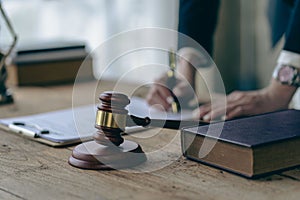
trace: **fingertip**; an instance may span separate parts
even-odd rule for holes
[[[224,114],[221,118],[222,122],[223,121],[227,120],[227,116],[225,115]]]
[[[205,121],[210,121],[210,117],[211,119],[210,114],[205,114],[207,115],[204,115],[202,119]]]
[[[166,98],[166,102],[171,105],[174,101],[174,98],[172,96],[169,96]]]

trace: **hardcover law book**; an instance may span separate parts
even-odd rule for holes
[[[191,127],[185,128],[181,130],[181,142],[183,155],[189,159],[213,166],[242,175],[247,177],[252,178],[293,167],[300,165],[300,111],[296,110],[281,111],[228,121],[225,122],[220,137],[215,136],[219,128],[218,123],[212,124],[210,128],[212,134],[207,135],[209,126]],[[216,142],[215,146],[209,152],[206,156],[202,157],[200,153],[201,147],[205,139],[209,142]]]
[[[84,66],[81,70],[80,77],[83,80],[87,79],[92,79],[93,75],[92,66],[92,59],[89,55],[83,42],[49,41],[47,42],[40,42],[36,44],[26,45],[19,46],[17,50],[16,55],[13,59],[13,63],[9,68],[9,74],[13,83],[19,85],[43,85],[65,83],[73,82],[75,80],[78,70],[84,61]]]

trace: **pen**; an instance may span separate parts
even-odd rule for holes
[[[176,53],[172,50],[170,50],[169,53],[169,69],[167,73],[168,78],[166,83],[167,87],[170,91],[172,97],[171,101],[171,108],[173,113],[177,113],[180,112],[180,105],[178,99],[174,94],[172,91],[172,90],[176,85],[177,80],[176,79],[175,75],[176,65]]]

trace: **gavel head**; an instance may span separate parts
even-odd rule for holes
[[[123,143],[124,139],[121,137],[121,133],[124,131],[126,124],[126,118],[129,112],[125,108],[130,102],[129,98],[125,94],[110,91],[109,92],[105,92],[101,94],[99,98],[101,102],[98,107],[96,119],[96,124],[95,126],[98,130],[94,136],[95,141],[100,144],[108,146],[112,144],[118,146]]]

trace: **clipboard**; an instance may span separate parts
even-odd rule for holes
[[[33,115],[12,118],[0,119],[0,128],[6,131],[15,133],[35,141],[39,142],[55,147],[65,146],[78,143],[92,139],[92,137],[96,130],[94,127],[95,115],[95,110],[94,105],[88,105],[80,107],[61,110],[44,113]],[[81,118],[76,120],[82,120],[81,126],[79,129],[75,122],[74,117],[75,113],[81,114]]]
[[[93,139],[93,135],[97,130],[95,127],[95,121],[97,109],[96,105],[93,104],[84,106],[49,112],[27,116],[10,118],[0,119],[0,128],[6,131],[15,133],[35,141],[55,147],[58,147],[75,144]],[[162,112],[150,107],[144,99],[137,97],[132,97],[130,105],[128,107],[129,113],[139,117],[150,117],[154,119],[163,120],[169,119],[172,120],[187,120],[192,118],[192,111],[184,110],[180,113],[175,114],[173,113]],[[149,129],[141,126],[136,126],[132,127],[126,127],[125,132],[128,134]]]

